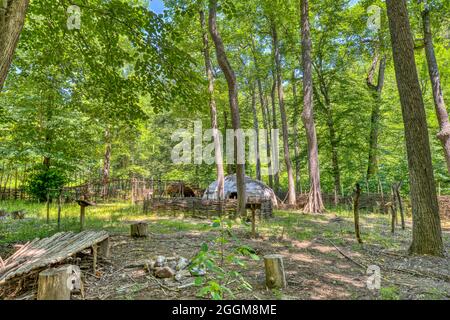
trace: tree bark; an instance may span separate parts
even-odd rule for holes
[[[416,254],[426,254],[438,256],[443,256],[444,254],[439,211],[432,165],[426,118],[422,94],[418,78],[414,54],[414,45],[409,22],[406,0],[386,0],[387,7],[397,85],[400,97],[404,126],[408,160],[413,224],[412,242],[409,253]]]
[[[448,114],[445,103],[440,80],[440,75],[435,54],[430,23],[430,18],[429,9],[425,3],[425,8],[422,14],[424,36],[425,50],[429,74],[430,80],[432,85],[432,89],[436,114],[440,127],[440,131],[437,135],[443,146],[445,159],[447,164],[447,169],[450,175],[450,126]]]
[[[375,103],[372,109],[371,116],[371,127],[369,139],[369,154],[368,159],[367,180],[368,180],[375,175],[378,169],[378,141],[379,131],[380,113],[380,109],[382,101],[381,97],[382,91],[384,84],[384,79],[386,64],[386,56],[383,56],[380,62],[378,76],[378,80],[377,85],[373,85],[374,71],[376,67],[378,59],[378,54],[376,54],[367,78],[367,83],[370,89],[374,91],[375,97]]]
[[[292,163],[290,158],[289,145],[289,138],[288,129],[287,118],[284,101],[284,96],[282,75],[281,64],[281,55],[279,46],[278,37],[276,26],[273,22],[272,24],[272,36],[274,51],[274,55],[276,71],[276,80],[278,97],[282,128],[283,143],[284,157],[288,179],[288,188],[287,203],[290,205],[296,205],[295,183],[292,167]]]
[[[302,115],[302,119],[305,127],[308,145],[308,151],[310,186],[310,190],[307,202],[304,208],[304,212],[309,213],[320,213],[324,211],[324,207],[322,199],[320,180],[320,174],[318,154],[318,147],[315,124],[314,122],[313,99],[312,61],[311,56],[312,45],[310,33],[309,14],[309,7],[308,0],[301,0],[301,30],[302,52],[303,76],[304,109]]]
[[[215,158],[217,177],[217,185],[218,199],[223,201],[224,197],[224,172],[222,152],[222,148],[221,144],[218,130],[217,111],[214,94],[214,78],[212,66],[210,58],[208,33],[206,28],[205,17],[203,10],[201,10],[199,14],[200,14],[200,22],[202,30],[203,36],[203,52],[205,63],[205,68],[208,81],[208,86],[209,102],[211,121],[211,127],[213,131],[213,138],[215,149]]]
[[[217,59],[220,67],[224,74],[227,81],[229,92],[229,101],[232,118],[232,123],[234,131],[241,129],[240,115],[238,101],[238,90],[236,76],[228,60],[222,39],[217,28],[216,16],[217,6],[217,0],[209,0],[209,30],[215,45]],[[238,213],[242,216],[246,214],[246,201],[245,178],[245,163],[240,163],[235,155],[236,169],[236,178],[238,198]],[[243,141],[238,141],[235,135],[235,151],[238,146],[238,143],[243,143]]]
[[[27,9],[29,4],[29,0],[2,0],[0,3],[0,92],[2,91],[13,57],[24,23]]]

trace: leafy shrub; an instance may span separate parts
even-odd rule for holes
[[[65,173],[59,168],[53,167],[48,168],[44,166],[38,166],[28,179],[27,184],[27,192],[33,197],[40,201],[46,201],[48,192],[51,198],[55,197],[58,193],[57,190],[63,187],[67,181]]]

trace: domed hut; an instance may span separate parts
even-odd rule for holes
[[[273,190],[261,181],[251,179],[251,178],[247,176],[245,177],[246,195],[247,199],[255,201],[271,200],[273,207],[277,207],[278,203],[277,198]],[[224,182],[224,195],[225,199],[237,199],[237,192],[236,175],[230,175],[225,177]],[[208,200],[218,200],[218,194],[217,181],[212,182],[203,194],[203,199]]]

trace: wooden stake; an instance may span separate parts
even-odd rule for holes
[[[287,285],[286,280],[283,261],[283,256],[278,254],[274,254],[272,255],[268,255],[264,256],[265,269],[266,277],[266,284],[267,288],[272,289],[276,288],[281,289],[286,288]]]
[[[92,246],[93,262],[93,272],[94,276],[96,274],[97,264],[97,252],[98,246],[99,245],[95,244]]]
[[[395,228],[396,214],[396,210],[395,210],[393,205],[390,206],[391,212],[391,233],[394,234],[395,232]]]
[[[47,216],[46,219],[46,223],[49,224],[50,222],[50,197],[48,192],[47,191],[46,207],[46,212]]]
[[[252,238],[256,238],[256,205],[254,204],[251,205],[252,219]]]
[[[61,224],[61,196],[62,192],[60,192],[58,199],[58,208],[57,225],[58,231],[60,230]]]
[[[361,192],[361,189],[359,183],[356,184],[354,203],[353,205],[354,213],[354,223],[356,239],[357,239],[358,243],[362,244],[363,243],[360,235],[359,215],[359,200]]]
[[[85,209],[86,207],[82,205],[80,207],[80,230],[83,231],[85,226]]]

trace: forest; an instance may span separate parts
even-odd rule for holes
[[[443,0],[0,0],[0,300],[409,300],[450,300],[450,125],[446,101],[450,101],[450,1]]]

